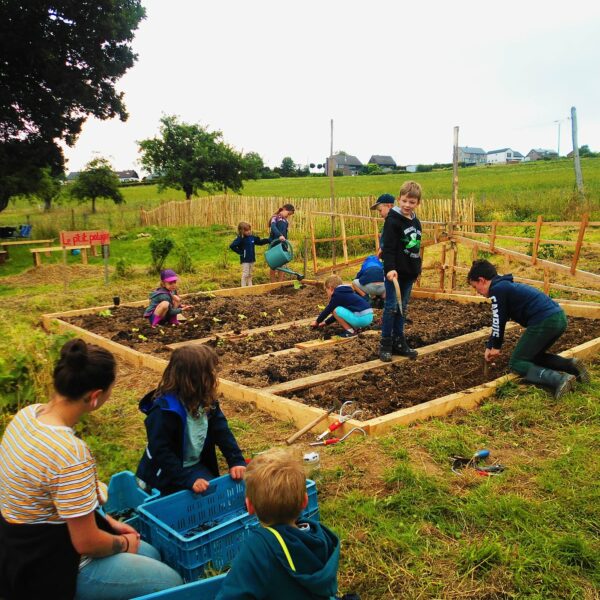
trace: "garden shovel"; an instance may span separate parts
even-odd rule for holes
[[[400,315],[403,315],[402,304],[402,298],[398,280],[399,279],[395,278],[392,280],[395,288],[397,300],[397,305],[398,311]]]

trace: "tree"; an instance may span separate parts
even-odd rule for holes
[[[170,187],[183,190],[188,200],[199,190],[211,191],[231,189],[238,192],[242,186],[243,161],[241,154],[222,141],[222,133],[218,131],[211,132],[197,124],[180,123],[176,116],[166,116],[161,119],[160,137],[138,141],[142,155],[141,163],[147,170],[160,174],[159,189]]]
[[[296,169],[296,165],[291,157],[284,157],[281,162],[280,171],[281,176],[286,177],[294,176]]]
[[[112,199],[117,205],[125,201],[119,189],[119,180],[117,176],[113,171],[109,162],[103,158],[97,158],[90,162],[70,187],[70,195],[80,201],[91,199],[92,203],[92,213],[96,213],[96,198],[105,198]]]
[[[45,167],[41,169],[41,177],[38,183],[35,195],[44,202],[44,211],[49,212],[51,209],[52,203],[60,194],[62,187],[61,179],[53,176],[50,167]]]
[[[242,159],[242,179],[245,180],[251,179],[255,180],[261,177],[265,166],[262,158],[257,152],[249,152],[244,155]]]
[[[57,140],[64,140],[69,146],[74,143],[87,116],[91,114],[100,119],[119,118],[126,121],[127,114],[123,101],[123,93],[115,90],[116,81],[135,63],[136,57],[131,48],[133,35],[145,13],[140,0],[64,0],[23,2],[15,0],[3,0],[0,4],[0,174],[0,211],[5,208],[11,195],[35,193],[35,185],[42,179],[41,168],[50,167],[54,176],[62,172],[64,160]]]

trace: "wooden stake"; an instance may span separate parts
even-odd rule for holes
[[[587,213],[583,215],[579,231],[576,247],[571,266],[571,274],[574,275],[575,274],[578,261],[579,258],[585,232],[587,226],[589,221],[589,217]]]
[[[537,219],[536,225],[535,236],[532,247],[532,255],[531,264],[534,265],[537,263],[537,257],[540,240],[542,223],[544,218],[540,214]]]

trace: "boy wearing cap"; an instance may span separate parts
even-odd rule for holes
[[[417,352],[409,347],[404,336],[405,313],[408,305],[413,284],[421,272],[422,262],[420,251],[422,231],[421,224],[414,211],[420,203],[421,195],[421,187],[416,181],[407,181],[401,187],[398,200],[399,206],[395,206],[395,197],[390,194],[382,194],[370,209],[378,210],[380,215],[385,219],[382,236],[382,255],[385,277],[385,300],[382,323],[382,333],[379,356],[382,361],[391,362],[393,354],[415,359]],[[398,311],[398,303],[394,281],[398,281],[401,297],[402,312]]]
[[[149,319],[150,323],[153,328],[160,324],[169,324],[178,325],[177,315],[181,313],[183,309],[190,307],[181,303],[181,299],[177,294],[176,286],[178,278],[177,274],[172,269],[166,269],[161,271],[160,275],[161,279],[161,285],[149,294],[150,304],[146,309],[143,316]]]

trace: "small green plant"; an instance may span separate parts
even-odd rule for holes
[[[166,237],[158,237],[152,238],[149,245],[152,259],[151,273],[156,273],[160,272],[168,255],[174,247],[174,242],[172,238],[164,236]]]
[[[195,268],[193,264],[191,255],[189,251],[189,246],[193,243],[189,240],[184,240],[183,244],[178,245],[177,250],[177,254],[176,271],[180,273],[195,273]]]
[[[133,270],[128,260],[123,257],[119,257],[116,261],[115,266],[115,277],[122,279],[127,279],[133,274]]]
[[[112,317],[113,315],[110,309],[106,309],[99,312],[98,315],[105,318]]]

